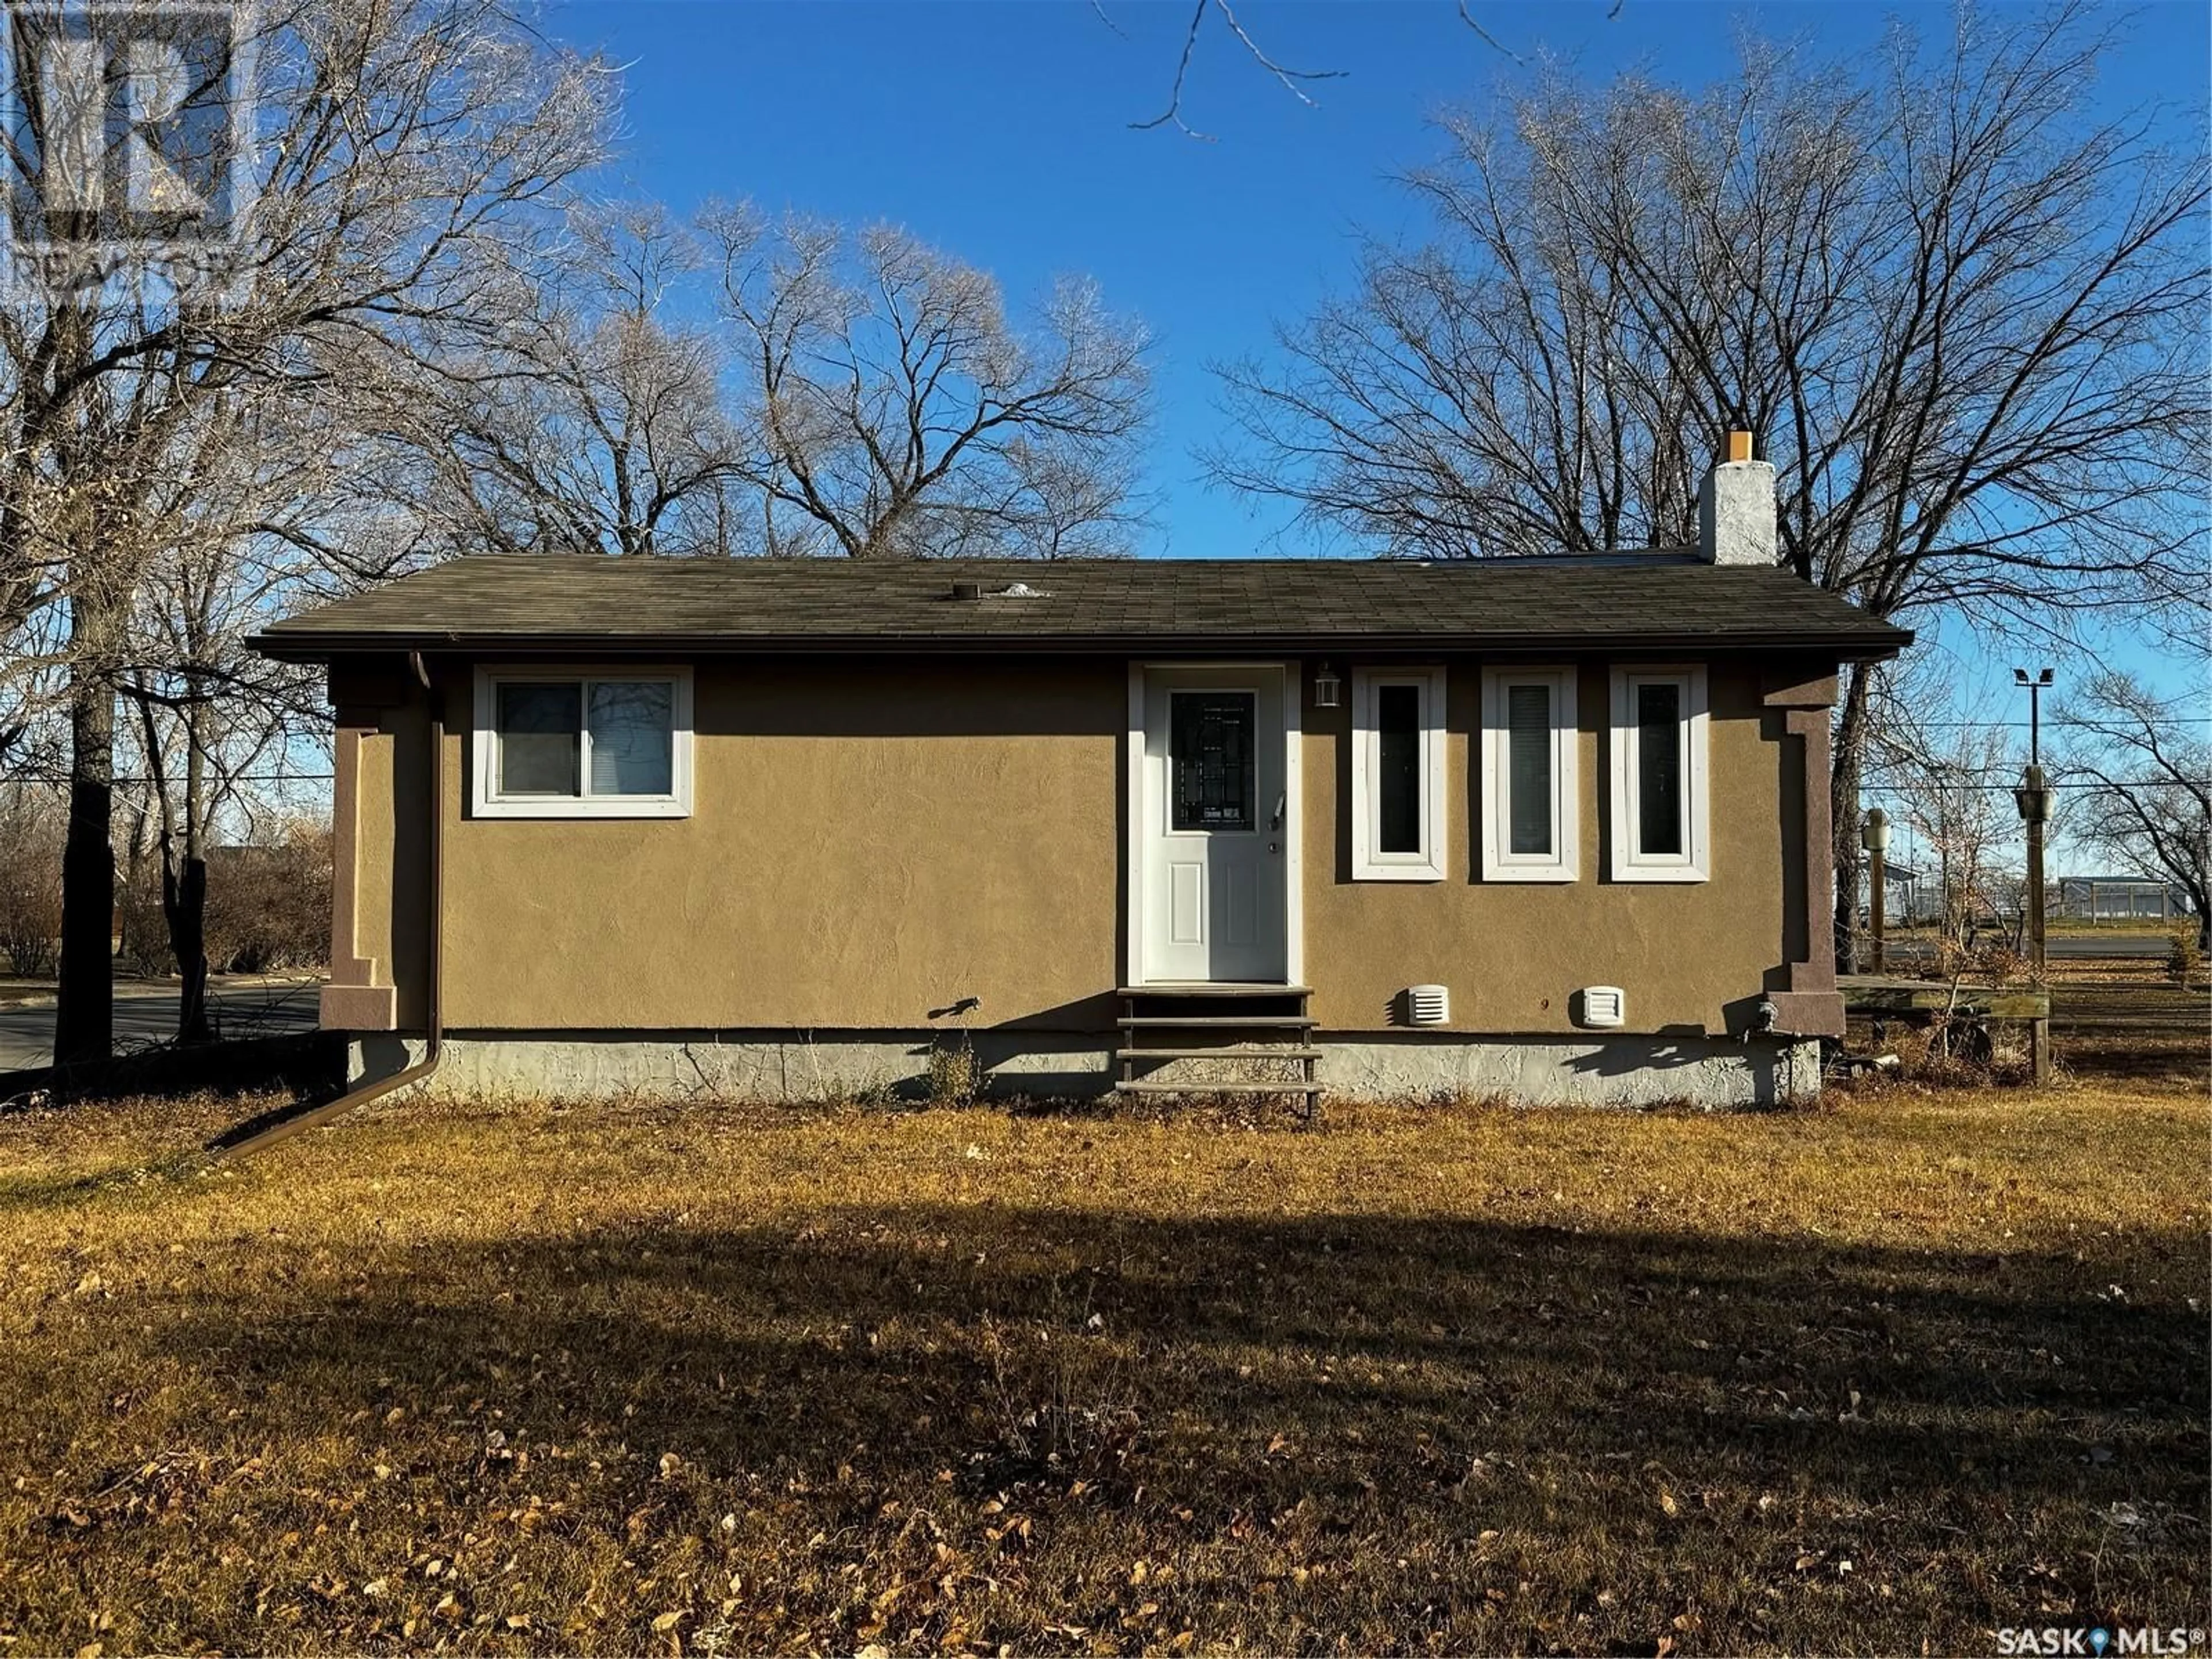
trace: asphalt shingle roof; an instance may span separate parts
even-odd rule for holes
[[[312,661],[361,651],[404,649],[687,650],[1117,650],[1175,647],[1344,648],[1540,647],[1588,642],[1617,647],[1732,649],[1808,647],[1846,658],[1890,656],[1912,637],[1780,568],[1712,568],[1692,557],[1659,556],[1424,562],[1393,560],[1105,560],[867,563],[834,561],[481,555],[451,561],[274,625],[253,641],[270,655]],[[986,598],[954,599],[954,582],[979,582]],[[1038,591],[1037,598],[991,597],[1018,581]]]

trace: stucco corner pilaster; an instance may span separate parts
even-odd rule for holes
[[[1838,696],[1838,675],[1832,664],[1815,666],[1781,667],[1768,671],[1764,680],[1763,703],[1768,708],[1784,709],[1832,708]]]
[[[1845,1028],[1845,1005],[1840,991],[1833,989],[1795,989],[1771,994],[1769,1000],[1777,1006],[1777,1029],[1796,1036],[1842,1037]],[[1828,975],[1832,982],[1832,966]]]
[[[333,859],[331,979],[320,993],[319,1023],[325,1030],[388,1030],[396,1027],[396,994],[393,987],[377,985],[376,959],[358,954],[358,906],[362,743],[374,728],[352,724],[337,726],[333,736]]]
[[[1837,984],[1832,957],[1824,947],[1832,931],[1826,907],[1832,902],[1834,876],[1832,837],[1831,744],[1828,706],[1792,707],[1784,714],[1788,731],[1803,744],[1803,808],[1802,826],[1804,866],[1803,892],[1805,933],[1810,959],[1790,964],[1790,991],[1834,994]]]
[[[325,984],[320,994],[319,1020],[322,1029],[358,1032],[396,1030],[397,1027],[397,991],[392,986],[332,983]]]

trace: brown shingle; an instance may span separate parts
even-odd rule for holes
[[[731,649],[1141,649],[1152,647],[1528,647],[1589,641],[1618,647],[1728,648],[1802,645],[1850,657],[1892,655],[1912,637],[1784,570],[1721,568],[1667,556],[1540,559],[1431,563],[1389,560],[1082,560],[1045,563],[915,562],[482,556],[452,561],[275,625],[253,641],[269,654],[313,661],[354,651],[404,648]],[[987,594],[1017,581],[1042,591],[1037,599],[952,599],[953,581],[980,580]]]

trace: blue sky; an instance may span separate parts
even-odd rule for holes
[[[1420,222],[1392,175],[1437,153],[1430,117],[1448,106],[1479,106],[1516,64],[1459,21],[1450,0],[1241,0],[1236,15],[1278,62],[1344,75],[1308,85],[1314,106],[1300,103],[1254,63],[1216,21],[1203,33],[1186,88],[1184,116],[1213,142],[1130,126],[1163,109],[1189,15],[1188,0],[567,0],[550,17],[555,34],[608,52],[626,66],[626,154],[608,189],[659,198],[681,213],[716,195],[853,221],[891,220],[995,274],[1017,300],[1036,295],[1056,272],[1086,271],[1154,331],[1158,411],[1150,465],[1159,526],[1146,551],[1194,556],[1270,551],[1283,514],[1206,486],[1191,453],[1220,428],[1208,360],[1267,350],[1273,321],[1295,318],[1348,276],[1356,230],[1413,231]],[[1510,52],[1549,52],[1600,76],[1632,69],[1697,86],[1729,71],[1737,30],[1811,40],[1825,52],[1875,46],[1893,16],[1935,33],[1951,26],[1948,3],[1730,5],[1699,0],[1627,0],[1608,18],[1608,0],[1472,0],[1474,13]],[[2157,0],[2133,9],[2125,41],[2108,57],[2096,97],[2110,109],[2167,103],[2178,139],[2201,133],[2212,28],[2203,0]]]

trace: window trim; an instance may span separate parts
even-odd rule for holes
[[[1571,665],[1495,665],[1484,672],[1481,743],[1482,794],[1481,872],[1485,882],[1571,883],[1580,878],[1578,670]],[[1507,740],[1507,693],[1511,686],[1540,683],[1553,690],[1553,852],[1545,855],[1511,853],[1510,755]]]
[[[1433,665],[1362,668],[1353,670],[1351,818],[1352,835],[1352,875],[1355,880],[1430,882],[1443,881],[1447,811],[1444,732],[1445,669]],[[1421,799],[1417,814],[1424,844],[1417,852],[1385,853],[1379,849],[1381,800],[1374,784],[1378,762],[1377,691],[1384,687],[1410,684],[1420,690]]]
[[[1618,665],[1613,668],[1609,768],[1611,775],[1611,874],[1620,882],[1703,882],[1710,879],[1709,787],[1709,711],[1707,672],[1704,665],[1692,664]],[[1641,811],[1637,784],[1640,736],[1634,714],[1635,688],[1647,683],[1674,683],[1681,688],[1684,714],[1680,726],[1684,762],[1684,851],[1679,854],[1643,855],[1634,846]]]
[[[693,811],[693,672],[689,665],[648,664],[542,665],[480,665],[475,670],[473,732],[471,747],[471,817],[481,818],[532,819],[662,819],[690,817]],[[579,684],[585,725],[580,741],[580,771],[586,787],[589,780],[588,687],[592,681],[666,681],[672,684],[671,793],[665,795],[501,796],[496,791],[498,737],[496,720],[499,686],[509,684]]]

